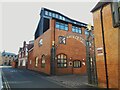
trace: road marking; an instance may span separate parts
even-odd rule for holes
[[[5,84],[5,88],[8,90],[11,90],[10,86],[3,72],[4,71],[1,71],[3,78]]]

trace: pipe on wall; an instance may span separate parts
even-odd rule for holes
[[[105,69],[106,77],[106,87],[109,88],[108,73],[107,63],[106,52],[105,40],[104,35],[104,30],[103,17],[103,7],[102,5],[100,12],[100,18],[101,22],[102,34],[103,44],[104,56]]]

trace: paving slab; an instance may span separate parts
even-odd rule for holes
[[[88,79],[87,75],[63,75],[61,76],[47,76],[47,78],[52,80],[58,83],[63,84],[68,88],[91,88],[91,86],[85,84],[88,83]]]

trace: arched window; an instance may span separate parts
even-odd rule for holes
[[[44,68],[45,68],[45,55],[42,55],[41,60],[41,67]]]
[[[58,68],[62,68],[67,67],[67,56],[64,54],[59,54],[57,57],[57,66]]]
[[[35,67],[39,66],[38,65],[38,57],[36,57],[35,60]]]

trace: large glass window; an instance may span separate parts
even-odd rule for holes
[[[67,32],[68,28],[68,24],[65,24],[65,29]]]
[[[73,32],[81,34],[82,32],[81,28],[74,26],[72,26],[72,32]]]
[[[74,68],[78,68],[82,66],[81,61],[80,60],[77,60],[73,61],[73,66]]]
[[[35,65],[37,68],[38,64],[38,57],[36,57],[35,60]]]
[[[65,26],[63,23],[60,23],[60,29],[64,30]]]
[[[41,60],[42,58],[41,63],[41,67],[44,68],[45,68],[45,55],[42,55],[42,56]]]
[[[67,31],[68,29],[68,24],[63,23],[59,22],[56,22],[56,28],[58,29]]]
[[[57,67],[59,68],[63,68],[67,67],[67,56],[64,54],[59,54],[57,57]]]
[[[56,22],[56,28],[59,29],[60,29],[60,23],[58,22]]]

